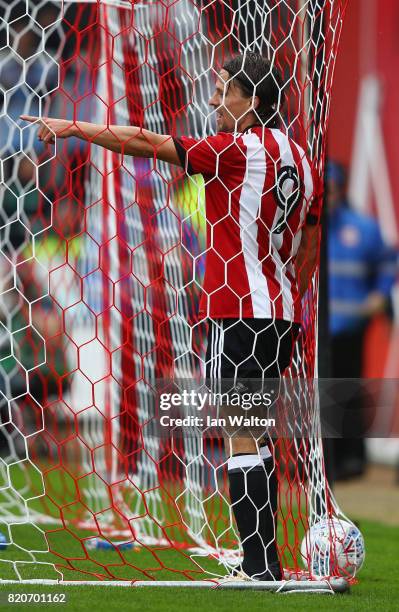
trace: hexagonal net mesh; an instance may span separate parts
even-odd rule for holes
[[[296,291],[293,264],[307,208],[312,197],[319,220],[321,193],[317,186],[322,173],[334,65],[343,19],[345,0],[285,0],[196,2],[192,0],[137,2],[63,2],[0,0],[1,22],[2,161],[1,254],[1,355],[0,528],[9,543],[0,558],[0,577],[14,579],[49,578],[79,580],[191,580],[222,575],[241,559],[241,545],[228,494],[226,455],[221,435],[161,435],[153,390],[158,380],[190,379],[192,384],[202,381],[206,365],[208,328],[223,329],[222,320],[264,319],[277,331],[278,345],[300,318],[303,329],[291,348],[286,381],[315,376],[318,278],[317,270],[302,300]],[[285,104],[274,109],[282,128],[268,129],[280,145],[267,153],[272,171],[267,188],[272,193],[288,153],[308,192],[292,212],[286,208],[296,184],[290,174],[284,206],[273,211],[284,215],[281,229],[266,224],[263,260],[273,260],[268,314],[260,316],[239,308],[220,316],[211,306],[199,315],[199,302],[207,287],[203,277],[210,236],[219,220],[206,217],[205,194],[210,176],[200,170],[194,177],[158,158],[156,147],[151,157],[131,156],[99,147],[88,139],[57,139],[55,148],[36,141],[37,126],[20,122],[19,115],[57,116],[76,121],[137,126],[176,137],[181,147],[186,135],[199,140],[215,133],[215,111],[208,106],[217,75],[229,57],[251,50],[271,59],[283,77],[278,91]],[[297,432],[292,420],[283,434],[268,445],[278,479],[277,537],[280,562],[294,573],[302,566],[298,548],[305,528],[319,518],[340,513],[325,478],[316,396],[308,397],[309,406]],[[231,286],[236,300],[242,305],[249,293],[237,295],[236,271],[223,268],[222,286]],[[218,179],[228,201],[235,202],[221,152]],[[282,255],[283,240],[289,240],[288,252]],[[289,324],[281,333],[277,320]],[[257,138],[255,129],[243,139]]]

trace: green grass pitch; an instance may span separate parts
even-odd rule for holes
[[[0,585],[0,602],[5,605],[5,594],[10,592],[39,593],[66,593],[68,602],[62,606],[73,610],[83,610],[94,609],[111,611],[131,609],[148,610],[195,609],[196,611],[213,609],[220,611],[244,608],[249,611],[274,609],[295,610],[377,610],[392,611],[398,609],[399,593],[399,579],[397,569],[399,528],[391,527],[362,520],[360,527],[365,538],[367,554],[365,565],[360,574],[358,584],[353,585],[349,594],[339,595],[311,595],[289,594],[281,595],[265,592],[235,591],[221,591],[197,589],[181,589],[175,588],[147,589],[120,587],[97,587],[83,586],[79,587],[26,585]],[[184,569],[184,556],[168,553],[162,561],[171,568],[173,563],[176,569]],[[0,570],[3,578],[9,577],[4,560],[10,559],[10,552],[0,550]],[[96,551],[98,560],[103,563],[113,563],[112,552],[106,551]],[[131,554],[137,556],[137,567],[149,564],[138,562],[138,557],[145,561],[144,556],[149,553],[132,551]],[[32,545],[37,534],[31,533],[24,536],[26,548],[30,539]],[[157,579],[171,578],[165,574],[157,573]],[[28,606],[26,605],[8,607],[8,610]],[[64,544],[67,548],[70,544],[65,540]]]

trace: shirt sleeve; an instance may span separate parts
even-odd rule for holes
[[[183,167],[188,174],[202,174],[206,176],[222,176],[232,172],[232,170],[240,168],[245,168],[246,164],[245,146],[240,135],[221,132],[215,136],[211,136],[201,139],[196,139],[184,136],[174,139],[176,149]]]

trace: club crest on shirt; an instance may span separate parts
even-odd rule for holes
[[[340,234],[340,237],[343,244],[348,247],[353,247],[358,245],[360,241],[361,237],[360,232],[356,227],[349,225],[342,227]]]

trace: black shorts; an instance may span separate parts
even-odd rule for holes
[[[227,318],[223,319],[209,320],[208,341],[206,360],[206,372],[207,386],[215,391],[223,391],[226,387],[231,389],[231,382],[234,381],[234,386],[240,381],[247,379],[263,380],[280,378],[290,364],[294,347],[300,328],[298,324],[282,320],[260,319],[238,319]],[[222,383],[222,389],[219,385],[220,381],[225,381],[226,385]]]

